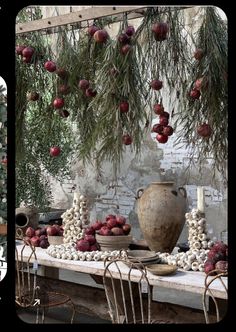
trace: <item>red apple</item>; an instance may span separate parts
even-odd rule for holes
[[[125,45],[123,44],[128,44],[130,42],[130,38],[126,33],[122,33],[118,36],[118,40],[121,44]]]
[[[119,227],[113,227],[111,230],[112,234],[116,236],[120,235],[124,235],[123,229]]]
[[[116,219],[116,216],[112,214],[110,214],[106,216],[105,220],[108,221],[110,219]]]
[[[58,233],[58,231],[56,227],[52,226],[48,226],[46,232],[48,236],[56,236]]]
[[[193,99],[199,99],[201,94],[199,90],[195,89],[194,89],[190,91],[190,97]]]
[[[131,225],[130,224],[126,224],[122,226],[122,229],[125,235],[128,235],[130,233],[131,229]]]
[[[83,239],[79,240],[78,240],[76,244],[76,250],[79,251],[89,251],[90,247],[90,246],[89,242]]]
[[[85,92],[86,96],[89,97],[95,97],[97,95],[97,91],[92,89],[93,88],[87,88]]]
[[[96,240],[94,236],[95,235],[91,235],[87,234],[84,236],[84,240],[88,241],[90,245],[91,245],[95,244]]]
[[[70,114],[67,110],[63,110],[59,109],[58,112],[59,115],[63,118],[67,118]]]
[[[95,243],[91,245],[89,251],[97,251],[98,249],[98,245],[99,244]]]
[[[168,120],[170,115],[169,113],[164,111],[160,116],[159,118],[162,119],[160,118],[166,117]]]
[[[38,236],[33,236],[30,240],[31,245],[35,247],[38,247],[40,243],[40,240]]]
[[[129,103],[126,101],[124,101],[120,103],[119,108],[121,113],[127,113],[129,110]]]
[[[106,30],[102,29],[97,31],[96,31],[93,36],[94,40],[99,43],[105,43],[107,40],[109,36]]]
[[[129,36],[130,36],[134,35],[135,31],[134,27],[133,26],[129,26],[125,29],[125,33]]]
[[[166,143],[168,140],[168,136],[161,134],[157,134],[156,139],[159,143]]]
[[[95,233],[95,229],[91,226],[92,227],[87,227],[85,230],[85,234],[88,235],[94,235]]]
[[[116,221],[117,225],[122,226],[126,223],[126,218],[124,216],[118,215],[116,217]]]
[[[51,61],[47,61],[44,63],[44,67],[47,71],[52,72],[56,71],[57,68],[55,62]]]
[[[194,54],[194,58],[197,60],[201,60],[204,54],[203,49],[199,48],[195,50]]]
[[[47,239],[43,239],[41,240],[40,241],[39,246],[43,249],[44,249],[48,248],[50,244],[49,243]]]
[[[61,94],[66,95],[70,93],[70,87],[68,85],[64,84],[63,84],[59,86],[58,90]]]
[[[60,155],[61,151],[60,147],[56,146],[54,146],[50,148],[50,155],[54,157]]]
[[[163,134],[169,136],[171,136],[172,135],[174,130],[173,129],[171,126],[168,125],[164,127],[163,130]]]
[[[100,234],[98,235],[108,236],[112,235],[112,233],[110,229],[106,226],[102,226],[98,233]]]
[[[151,84],[152,89],[156,90],[160,90],[163,86],[163,85],[162,81],[161,81],[157,79],[156,79],[152,81],[151,80],[150,86]]]
[[[160,117],[159,122],[159,124],[163,126],[167,126],[169,121],[168,120],[166,117]]]
[[[25,47],[22,51],[22,56],[26,58],[31,58],[34,53],[34,48],[30,47]]]
[[[27,47],[24,45],[17,45],[15,49],[17,54],[18,55],[22,55],[22,51]]]
[[[68,78],[69,75],[68,70],[67,72],[64,68],[60,68],[56,70],[56,74],[62,79],[64,80],[64,79]]]
[[[100,30],[97,26],[93,25],[92,25],[90,26],[89,26],[87,31],[90,36],[92,37],[96,31]]]
[[[37,228],[35,231],[35,236],[39,236],[39,238],[42,234],[41,231],[41,228]]]
[[[83,79],[79,81],[79,88],[83,90],[84,90],[88,89],[90,84],[88,80],[84,79]]]
[[[164,112],[164,108],[162,104],[154,104],[153,109],[154,109],[154,113],[158,115],[160,115]]]
[[[122,46],[121,51],[122,54],[125,55],[131,51],[132,50],[132,46],[128,44],[124,44],[126,45]]]
[[[132,137],[129,135],[128,134],[124,134],[122,137],[122,140],[123,144],[128,145],[130,145],[132,142]]]
[[[212,133],[212,130],[209,124],[205,123],[201,124],[197,129],[197,132],[199,136],[204,137],[210,137]]]
[[[159,124],[155,124],[152,129],[152,132],[159,133],[157,134],[162,134],[164,126],[163,128],[163,125]]]
[[[25,235],[30,238],[34,236],[35,236],[35,231],[32,227],[28,227],[25,232]]]
[[[104,224],[100,221],[98,220],[93,224],[91,226],[95,231],[100,229],[103,225]]]
[[[47,235],[43,235],[45,234],[42,235],[41,234],[39,238],[41,242],[43,240],[45,239],[49,239],[47,237]]]
[[[117,225],[117,223],[116,218],[112,219],[109,219],[107,222],[107,226],[110,230],[111,229]]]
[[[57,109],[62,108],[64,105],[64,99],[62,98],[56,98],[53,102],[53,106]]]

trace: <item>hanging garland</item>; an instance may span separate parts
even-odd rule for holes
[[[93,163],[96,168],[100,168],[104,161],[112,161],[115,177],[117,177],[124,151],[128,150],[139,154],[143,137],[151,131],[158,133],[156,138],[159,143],[165,143],[175,130],[179,140],[183,139],[189,145],[194,143],[194,157],[198,146],[200,156],[207,158],[212,154],[217,168],[222,165],[227,143],[224,134],[226,130],[223,121],[227,108],[227,79],[219,86],[220,76],[227,72],[226,63],[227,55],[226,28],[223,22],[216,14],[214,8],[204,8],[204,19],[196,37],[189,34],[186,29],[183,10],[176,7],[147,8],[137,31],[129,23],[125,12],[116,37],[111,38],[106,29],[107,25],[114,22],[114,18],[110,17],[95,20],[84,29],[76,25],[69,27],[60,27],[57,31],[56,44],[52,34],[30,33],[17,37],[16,75],[17,79],[16,110],[17,164],[17,205],[22,201],[39,206],[49,206],[52,198],[47,175],[61,179],[68,174],[71,162],[77,158],[85,163]],[[212,134],[210,138],[196,139],[196,129],[205,122],[210,125]],[[41,15],[39,8],[30,8],[27,15],[22,11],[22,20],[38,19]],[[196,46],[204,51],[202,60],[195,60],[192,56],[192,47],[191,42],[195,39]],[[151,121],[158,114],[160,123],[151,129]],[[208,130],[206,126],[197,130],[205,135]],[[223,131],[223,138],[220,143],[219,131]],[[35,184],[33,190],[31,175],[33,173]],[[174,125],[169,126],[172,119],[177,119]],[[163,105],[163,101],[169,99],[169,104]],[[215,52],[209,53],[214,44]]]
[[[178,142],[182,142],[191,148],[191,159],[193,163],[197,161],[200,167],[205,163],[208,157],[213,160],[213,176],[216,169],[226,178],[226,163],[228,156],[227,150],[228,144],[227,135],[228,137],[228,107],[227,60],[228,56],[227,35],[227,27],[225,23],[217,13],[215,7],[208,7],[201,9],[203,12],[203,20],[199,30],[197,32],[195,40],[195,49],[192,54],[192,69],[188,76],[188,90],[185,96],[185,102],[181,101],[181,109],[178,113],[175,125],[179,129],[178,134]]]

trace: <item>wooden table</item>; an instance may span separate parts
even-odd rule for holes
[[[104,269],[104,261],[78,261],[57,259],[52,257],[47,254],[45,249],[36,248],[36,252],[38,264],[45,267],[45,276],[54,278],[55,283],[59,285],[58,274],[59,269],[63,269],[85,273],[93,276],[95,280],[100,277],[100,281],[103,275]],[[179,268],[176,274],[168,276],[156,276],[148,271],[148,279],[151,286],[164,287],[164,288],[190,292],[194,294],[203,294],[204,290],[204,283],[205,273],[197,271],[198,272],[190,271],[184,271]],[[223,287],[220,282],[216,282],[212,288],[215,297],[222,299],[226,299],[226,295]],[[186,318],[187,321],[194,323],[193,318],[190,319],[190,311],[196,314],[202,323],[204,319],[202,312],[201,314],[202,317],[198,316],[199,310],[187,308],[184,310],[182,306],[179,306],[186,312],[181,314]],[[122,278],[127,279],[128,267],[124,265],[121,269],[122,273]],[[23,259],[25,262],[28,258],[30,253],[30,248],[26,247],[24,251]],[[131,281],[136,282],[138,279],[138,271],[132,271]],[[22,244],[17,245],[18,252],[21,252]],[[178,311],[178,305],[172,305],[178,313],[181,317],[181,315]],[[65,287],[67,282],[64,281],[65,285],[63,286],[63,281],[60,287]],[[74,294],[73,290],[72,294]]]

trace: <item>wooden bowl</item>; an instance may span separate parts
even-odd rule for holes
[[[58,245],[63,244],[63,236],[48,236],[48,241],[50,245]]]
[[[146,269],[153,274],[156,275],[160,276],[173,274],[177,271],[177,267],[176,265],[160,264],[151,264],[146,266]]]
[[[108,251],[119,250],[124,249],[125,250],[129,248],[129,244],[130,244],[132,240],[132,236],[131,235],[127,235],[109,236],[105,236],[97,234],[96,235],[96,240],[100,247],[100,250],[103,251]]]

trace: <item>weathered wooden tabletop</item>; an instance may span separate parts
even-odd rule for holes
[[[172,275],[164,276],[158,276],[154,275],[148,271],[148,278],[150,285],[179,290],[186,291],[198,294],[203,294],[205,288],[204,283],[205,273],[203,272],[185,271],[179,268],[176,273]],[[45,249],[36,248],[36,252],[38,263],[39,265],[52,268],[62,269],[80,272],[85,273],[92,275],[102,276],[104,272],[104,261],[80,261],[66,260],[54,258],[48,255]],[[226,299],[225,291],[221,283],[216,281],[213,284],[211,289],[215,297],[223,299]],[[128,267],[123,263],[121,268],[122,276],[126,281],[127,277]],[[137,269],[137,271],[132,271],[131,279],[133,282],[137,282],[139,273]],[[30,252],[30,248],[26,246],[23,256],[23,260],[27,260],[29,256]],[[17,247],[18,252],[21,252],[22,246],[20,243]],[[227,283],[227,277],[226,279],[226,285]]]

